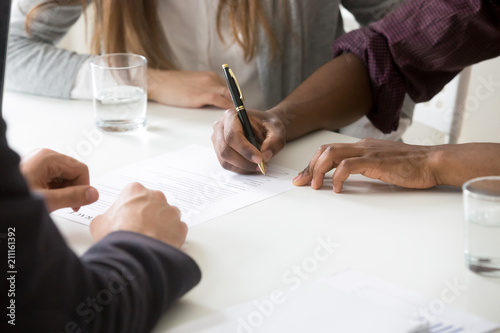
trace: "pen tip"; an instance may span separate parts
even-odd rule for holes
[[[224,64],[223,63],[222,68],[226,68],[229,66],[226,64]]]
[[[258,166],[263,175],[266,175],[266,170],[264,166],[263,162],[262,162],[258,164]]]

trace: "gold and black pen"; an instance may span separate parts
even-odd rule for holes
[[[260,146],[255,137],[248,117],[246,111],[244,104],[244,100],[241,89],[238,83],[234,74],[227,64],[223,64],[222,67],[224,71],[225,77],[232,99],[240,121],[242,125],[244,132],[245,136],[251,144],[260,150]],[[264,176],[266,172],[263,161],[257,165]]]

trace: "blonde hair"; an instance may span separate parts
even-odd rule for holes
[[[95,54],[129,52],[144,55],[148,60],[148,67],[159,69],[173,69],[174,67],[168,59],[168,46],[163,34],[157,12],[157,0],[93,0],[95,12],[93,31],[91,42],[91,52]],[[260,0],[219,0],[216,19],[217,32],[222,41],[225,42],[221,31],[221,23],[228,15],[234,41],[242,47],[246,61],[252,60],[255,56],[259,40],[258,35],[258,25],[262,26],[271,45],[271,58],[280,47],[266,16]],[[67,5],[81,5],[85,11],[90,0],[66,0],[62,5],[60,0],[49,0],[34,7],[28,14],[26,22],[26,29],[29,34],[36,14],[43,9],[47,9],[52,6]],[[280,6],[286,12],[286,1],[280,0]]]

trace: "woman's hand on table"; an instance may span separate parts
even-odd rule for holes
[[[200,108],[204,106],[214,106],[225,109],[232,107],[233,105],[230,94],[224,79],[213,72],[203,71],[192,71],[160,70],[148,69],[148,98],[156,102],[167,105],[191,108]]]

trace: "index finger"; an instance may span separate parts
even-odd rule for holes
[[[308,184],[312,179],[312,169],[313,171],[316,164],[316,163],[319,158],[327,148],[330,145],[321,145],[316,152],[305,169],[301,172],[299,174],[295,179],[294,177],[293,183],[298,186],[302,186]]]
[[[335,167],[345,159],[362,156],[366,153],[366,149],[358,147],[356,144],[330,144],[326,145],[322,145],[315,154],[306,168],[294,180],[294,184],[300,186],[308,184],[310,181],[312,189],[318,189],[322,186],[325,174]]]

